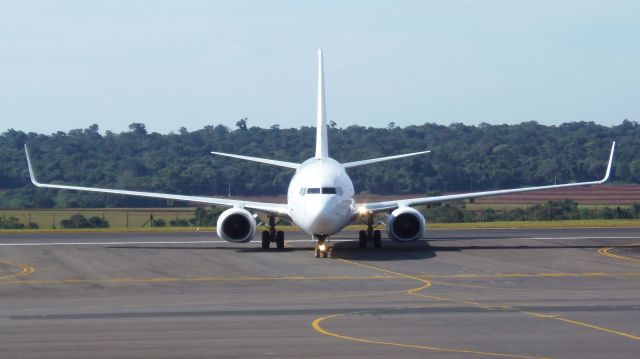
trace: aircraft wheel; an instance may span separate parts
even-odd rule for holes
[[[314,253],[315,258],[320,258],[320,252],[319,248],[316,247]]]
[[[374,248],[381,248],[381,231],[379,230],[374,230],[373,235],[373,242]]]
[[[276,243],[277,249],[284,249],[284,232],[282,231],[277,231],[276,233],[276,237],[275,241]]]
[[[366,231],[362,230],[360,230],[359,233],[359,248],[361,249],[365,249],[367,246],[367,238]]]
[[[270,243],[270,235],[269,231],[266,231],[266,230],[262,232],[262,249],[265,250],[269,249]]]

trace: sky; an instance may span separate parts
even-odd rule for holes
[[[189,131],[220,124],[234,128],[239,119],[247,117],[249,126],[268,127],[275,124],[285,128],[315,125],[316,78],[316,48],[324,49],[327,117],[341,127],[355,125],[383,127],[392,122],[401,127],[426,123],[506,124],[534,121],[551,126],[573,121],[593,121],[611,127],[627,119],[640,122],[640,1],[591,0],[485,1],[474,0],[412,1],[241,1],[139,1],[135,0],[87,1],[18,1],[0,0],[0,133],[11,128],[27,132],[50,133],[99,125],[101,131],[126,132],[130,123],[143,122],[149,131],[168,133],[185,126]]]

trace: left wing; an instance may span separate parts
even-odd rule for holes
[[[201,203],[222,206],[235,207],[239,207],[253,210],[264,213],[284,216],[288,216],[288,212],[286,204],[271,203],[247,201],[199,196],[180,195],[148,192],[135,191],[89,187],[73,186],[53,184],[47,184],[38,182],[35,176],[30,159],[28,149],[25,143],[25,150],[30,177],[33,184],[38,187],[49,188],[83,191],[136,196],[161,199],[165,199]]]
[[[356,205],[358,212],[365,213],[372,213],[390,211],[400,207],[412,206],[455,201],[514,193],[527,192],[560,188],[594,185],[605,183],[609,178],[612,165],[615,146],[615,140],[612,145],[608,164],[604,178],[598,181],[594,181],[562,184],[511,189],[477,192],[458,194],[437,196],[408,199],[403,199],[381,202],[376,202],[365,204]]]

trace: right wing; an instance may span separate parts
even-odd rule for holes
[[[25,150],[30,177],[33,184],[38,187],[94,192],[135,196],[192,202],[231,207],[238,207],[255,210],[259,212],[283,216],[288,216],[288,212],[286,204],[271,203],[247,201],[199,196],[180,195],[159,193],[100,188],[62,185],[54,184],[47,184],[38,182],[35,176],[30,159],[28,149],[25,143]]]
[[[552,185],[532,187],[476,192],[448,195],[396,200],[381,202],[376,202],[365,204],[361,204],[357,205],[357,210],[362,213],[371,212],[375,213],[380,212],[390,211],[400,207],[423,205],[427,204],[457,201],[469,199],[515,193],[562,188],[584,186],[601,184],[607,181],[610,175],[615,147],[615,140],[612,145],[608,164],[604,178],[598,181],[593,181]]]

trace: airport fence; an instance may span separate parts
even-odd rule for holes
[[[126,228],[173,227],[203,227],[214,226],[218,216],[222,209],[218,208],[210,209],[186,207],[182,208],[162,208],[100,209],[93,208],[77,209],[14,209],[0,210],[0,228],[8,229],[35,228],[43,229],[66,228],[64,221],[77,220],[79,214],[94,227]],[[615,206],[578,206],[574,201],[566,200],[564,201],[553,201],[542,204],[513,207],[493,205],[482,207],[475,205],[466,208],[464,204],[448,204],[421,209],[429,223],[468,223],[520,221],[593,220],[640,219],[640,203],[625,207]]]
[[[98,218],[100,223],[107,223],[109,228],[137,228],[167,226],[178,223],[182,226],[188,226],[192,224],[198,225],[197,220],[193,222],[195,209],[191,208],[167,209],[157,208],[159,209],[54,209],[18,209],[0,210],[0,223],[5,224],[5,228],[9,228],[14,224],[24,228],[35,228],[46,229],[63,228],[62,221],[71,219],[75,215],[79,214],[85,218]]]
[[[574,201],[552,201],[544,204],[530,205],[524,205],[513,208],[506,207],[498,208],[494,205],[484,208],[475,208],[471,209],[458,205],[448,205],[428,208],[423,211],[430,223],[457,223],[480,222],[526,221],[583,220],[606,220],[629,219],[640,219],[640,204],[635,204],[631,206],[597,206],[579,207]]]

